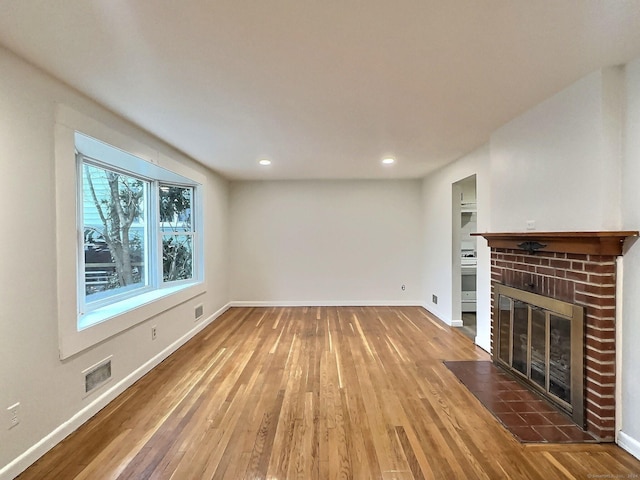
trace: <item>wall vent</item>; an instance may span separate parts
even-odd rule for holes
[[[89,393],[110,380],[112,374],[111,361],[111,356],[86,370],[82,372],[84,379],[84,388],[85,394]]]
[[[203,314],[203,306],[202,304],[195,307],[195,319],[199,319]]]

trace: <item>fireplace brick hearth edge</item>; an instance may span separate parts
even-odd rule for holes
[[[616,346],[616,258],[622,254],[626,237],[638,237],[638,231],[602,231],[598,232],[554,232],[474,233],[487,239],[491,252],[492,306],[494,302],[493,284],[500,284],[583,306],[585,310],[585,357],[584,368],[585,376],[584,389],[586,430],[601,441],[613,441],[615,436]],[[494,355],[494,311],[491,315],[491,354]]]

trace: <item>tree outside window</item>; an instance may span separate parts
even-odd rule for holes
[[[146,219],[145,204],[150,182],[141,179],[85,163],[83,163],[83,211],[85,278],[85,293],[87,300],[91,301],[107,297],[123,291],[146,285]]]

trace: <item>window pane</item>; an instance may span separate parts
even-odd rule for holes
[[[84,163],[83,168],[83,217],[86,302],[95,301],[147,285],[145,245],[145,213],[144,209],[147,183],[139,179]]]
[[[162,238],[163,272],[163,280],[166,282],[189,279],[193,278],[193,260],[192,235],[168,235],[164,234]]]
[[[192,188],[166,185],[160,185],[160,217],[161,227],[163,231],[186,232],[192,231]]]

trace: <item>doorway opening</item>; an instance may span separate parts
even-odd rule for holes
[[[477,289],[477,238],[470,235],[477,231],[476,175],[472,175],[453,184],[453,230],[452,234],[453,246],[453,299],[454,303],[453,308],[454,318],[458,320],[452,323],[462,330],[460,331],[474,341],[477,333],[476,307]]]

